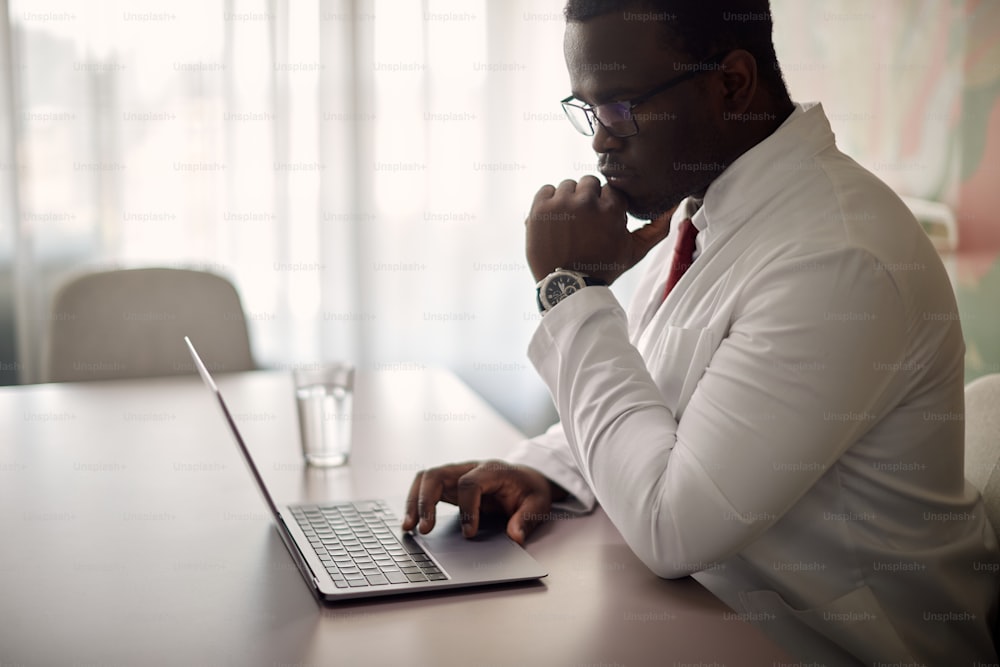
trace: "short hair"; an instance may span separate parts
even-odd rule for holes
[[[773,45],[772,34],[773,27],[769,0],[567,0],[564,12],[567,21],[584,22],[595,17],[616,12],[634,14],[636,20],[658,21],[663,27],[666,43],[698,62],[702,62],[716,54],[739,48],[750,52],[758,62],[758,78],[771,92],[786,98],[788,94]]]

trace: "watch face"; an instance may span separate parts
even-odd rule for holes
[[[567,274],[553,276],[544,287],[544,298],[551,307],[583,287],[580,280],[575,276]]]

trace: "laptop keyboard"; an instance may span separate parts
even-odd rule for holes
[[[448,578],[414,540],[400,541],[394,528],[399,523],[385,503],[380,501],[292,506],[290,510],[337,587],[349,588],[443,580]]]

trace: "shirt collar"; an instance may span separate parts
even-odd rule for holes
[[[835,138],[821,103],[796,103],[792,112],[776,131],[740,156],[712,182],[706,192],[704,203],[692,220],[700,230],[707,231],[706,243],[725,227],[742,224],[787,186],[787,182],[811,162],[818,153],[835,144]],[[703,217],[702,226],[698,225],[697,217]]]
[[[787,176],[791,176],[821,151],[834,144],[834,135],[820,103],[794,104],[794,110],[775,132],[743,154],[712,182],[703,200],[688,196],[673,214],[672,227],[677,228],[682,220],[689,217],[698,230],[697,245],[699,254],[723,228],[742,223],[783,188]]]
[[[708,235],[703,233],[707,227],[707,219],[702,215],[697,215],[703,205],[704,199],[691,196],[682,201],[682,204],[678,207],[681,212],[680,220],[690,218],[697,231],[695,242],[695,248],[693,259],[697,259],[706,245]]]

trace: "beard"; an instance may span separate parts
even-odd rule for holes
[[[724,169],[720,168],[709,173],[704,173],[701,178],[670,188],[664,188],[645,194],[628,193],[618,190],[626,199],[628,213],[632,217],[639,220],[653,220],[667,213],[672,212],[686,197],[693,196],[703,199],[708,188],[715,179]]]
[[[640,220],[650,221],[658,218],[664,214],[672,212],[688,194],[679,195],[675,193],[663,193],[646,197],[635,197],[622,192],[626,199],[626,210],[631,217]]]

